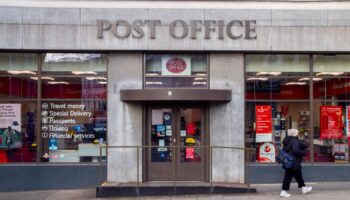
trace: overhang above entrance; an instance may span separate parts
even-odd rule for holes
[[[224,102],[231,101],[232,94],[231,90],[224,90],[202,89],[132,89],[128,90],[120,90],[121,101],[220,101]]]

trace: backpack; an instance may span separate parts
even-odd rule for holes
[[[281,149],[277,156],[276,157],[276,161],[281,164],[282,164],[282,168],[287,169],[289,169],[293,168],[293,167],[295,163],[295,158],[282,149]]]

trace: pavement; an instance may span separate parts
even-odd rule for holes
[[[137,197],[102,198],[98,198],[98,200],[113,200],[111,199],[125,200],[195,200],[199,199],[204,200],[268,200],[281,199],[279,195],[281,184],[259,184],[250,186],[257,188],[258,193],[252,194],[239,194],[207,195],[195,195],[173,196],[159,196]],[[88,189],[68,190],[44,190],[36,191],[14,192],[4,192],[0,193],[0,200],[74,200],[88,200],[95,199],[95,188]],[[298,189],[296,184],[292,184],[290,192],[292,196],[284,199],[297,200],[350,200],[350,182],[323,182],[321,183],[307,183],[307,185],[313,187],[313,190],[310,194],[302,195],[300,189]]]

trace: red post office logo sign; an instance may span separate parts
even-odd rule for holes
[[[182,59],[177,57],[169,59],[166,63],[166,66],[167,70],[173,73],[180,73],[186,70],[187,65],[186,62]]]
[[[173,76],[184,76],[191,75],[191,60],[190,56],[178,56],[170,55],[166,55],[162,57],[162,75]]]

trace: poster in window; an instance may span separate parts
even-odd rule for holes
[[[323,139],[333,139],[331,138],[337,139],[342,138],[342,107],[340,106],[321,106],[320,109],[320,138]]]
[[[0,104],[0,148],[20,148],[22,145],[21,122],[21,104]]]
[[[166,56],[162,56],[162,75],[171,76],[178,76],[191,75],[191,58],[190,56],[172,55],[164,55]]]
[[[346,109],[346,131],[347,137],[350,137],[350,126],[349,122],[350,116],[350,106],[347,106]]]
[[[260,145],[258,150],[258,162],[275,162],[276,152],[276,150],[274,144],[270,143],[264,143]]]
[[[257,105],[256,108],[256,142],[271,142],[272,140],[272,110],[271,106],[267,105]]]

